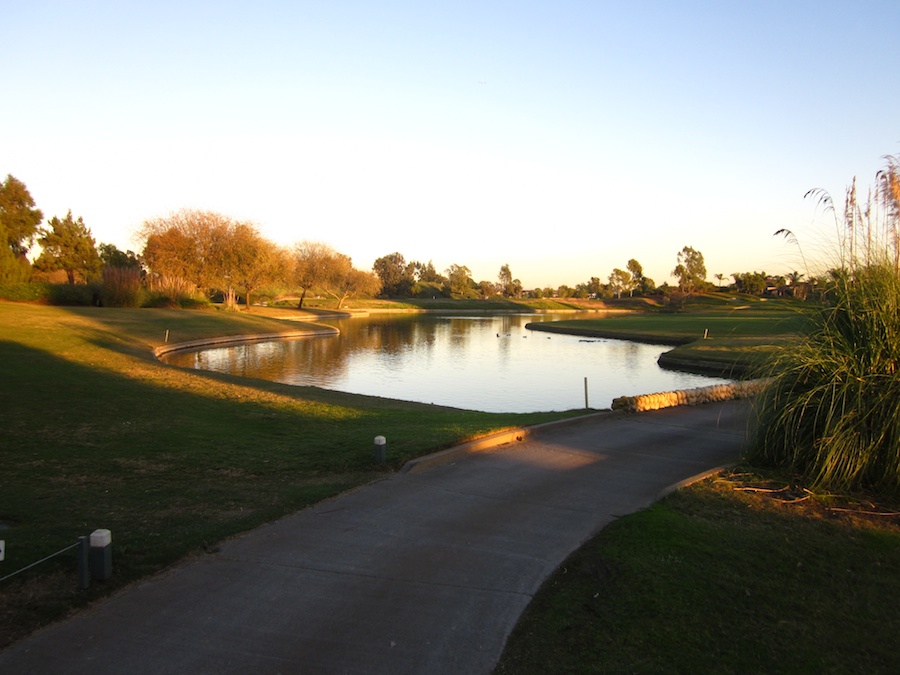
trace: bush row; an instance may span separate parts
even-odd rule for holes
[[[25,282],[0,284],[0,300],[15,302],[27,302],[61,306],[153,307],[196,309],[210,307],[210,301],[203,299],[181,295],[149,291],[140,285],[127,280],[111,278],[104,274],[104,281],[85,284],[57,284],[42,282]]]

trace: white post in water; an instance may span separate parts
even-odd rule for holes
[[[588,387],[588,379],[586,376],[584,379],[584,389],[585,405],[585,409],[589,409],[590,408],[589,404]]]

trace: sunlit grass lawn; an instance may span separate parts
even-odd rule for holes
[[[0,584],[0,646],[110,590],[213,545],[217,541],[398,469],[406,460],[500,428],[548,421],[561,414],[489,414],[277,384],[165,366],[152,357],[151,348],[170,343],[214,336],[292,331],[304,325],[255,314],[201,311],[70,308],[0,303],[0,467],[0,538],[6,541],[6,560],[0,564],[1,577],[66,546],[99,527],[112,530],[115,577],[84,592],[78,591],[73,552]],[[388,465],[375,465],[372,450],[376,434],[388,438]]]
[[[661,357],[661,362],[668,367],[690,370],[715,371],[723,375],[742,375],[762,365],[771,353],[771,345],[791,339],[801,331],[806,320],[805,315],[790,305],[774,304],[768,307],[760,304],[741,310],[728,308],[677,313],[638,313],[586,319],[565,320],[532,325],[535,329],[598,337],[614,338],[673,345],[673,349]]]
[[[604,334],[626,336],[647,341],[655,340],[672,344],[682,344],[699,339],[740,338],[756,338],[790,334],[799,331],[805,320],[801,313],[777,306],[772,309],[757,308],[742,310],[699,311],[684,313],[635,313],[597,318],[556,321],[548,325],[555,330],[597,335]]]
[[[563,563],[530,604],[509,641],[497,673],[862,673],[900,673],[900,654],[896,629],[900,622],[900,518],[883,515],[897,511],[898,504],[845,503],[831,495],[812,496],[796,488],[779,494],[781,483],[752,481],[749,492],[738,474],[737,485],[715,478],[678,492],[646,510],[615,522]],[[879,513],[866,517],[854,511]]]

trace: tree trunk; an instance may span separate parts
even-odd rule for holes
[[[304,288],[301,294],[300,300],[298,304],[298,309],[302,309],[303,307],[303,303],[307,292],[307,288]]]

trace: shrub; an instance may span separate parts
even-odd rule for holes
[[[0,284],[0,299],[16,302],[44,302],[49,303],[50,297],[49,288],[49,284],[43,283],[29,283],[22,282],[18,283],[8,283]]]
[[[213,307],[212,303],[208,300],[204,298],[192,297],[180,297],[178,300],[178,307],[185,309],[190,309],[194,310],[203,309],[212,309]]]
[[[49,303],[53,305],[66,306],[89,306],[99,304],[100,294],[100,285],[95,283],[87,284],[73,284],[63,283],[61,284],[47,284],[48,298]]]
[[[195,298],[196,289],[190,282],[179,277],[159,276],[149,278],[147,285],[147,295],[143,306],[157,308],[185,308],[190,309],[208,307],[210,302]]]

